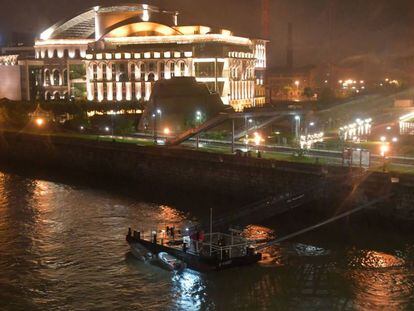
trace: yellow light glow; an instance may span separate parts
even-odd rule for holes
[[[389,150],[389,148],[388,144],[384,144],[386,143],[382,144],[380,147],[380,152],[382,157],[383,156],[384,157]]]
[[[217,34],[207,34],[205,35],[176,35],[154,36],[137,36],[123,37],[111,36],[104,38],[104,41],[109,42],[116,44],[164,44],[168,43],[185,44],[197,43],[214,42],[220,42],[248,46],[252,46],[252,41],[247,38]]]
[[[55,45],[53,46],[60,45],[86,45],[90,43],[94,42],[94,40],[88,39],[49,39],[51,40],[47,40],[39,41],[39,40],[35,42],[35,46],[42,46]]]
[[[164,133],[165,135],[169,135],[170,134],[170,130],[167,126],[165,129],[164,127]]]
[[[255,132],[254,135],[254,142],[256,146],[260,146],[258,145],[262,144],[260,143],[264,141],[261,135],[257,132]]]
[[[158,34],[162,36],[166,36],[181,35],[178,31],[168,26],[157,23],[147,22],[141,22],[137,23],[134,23],[122,26],[111,31],[105,35],[105,38],[122,38],[139,35],[139,34],[152,33]]]
[[[43,125],[44,123],[44,119],[40,118],[37,118],[35,121],[36,123],[39,127]]]

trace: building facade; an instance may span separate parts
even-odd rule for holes
[[[266,101],[264,84],[266,65],[266,41],[235,36],[231,31],[203,26],[179,26],[178,21],[179,13],[162,10],[145,4],[143,5],[125,5],[106,7],[95,7],[73,18],[54,25],[43,32],[35,43],[35,60],[42,63],[40,75],[40,87],[42,96],[47,100],[70,98],[85,98],[90,101],[102,102],[123,101],[146,101],[150,98],[154,82],[161,79],[169,79],[173,77],[195,77],[198,82],[206,83],[211,92],[218,93],[224,103],[239,111],[245,108],[263,105]]]

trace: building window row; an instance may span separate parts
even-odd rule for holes
[[[39,59],[45,59],[47,58],[51,59],[62,58],[66,59],[71,58],[77,58],[75,59],[83,58],[84,51],[80,51],[82,50],[78,48],[74,49],[57,49],[37,50],[36,53],[36,58]]]
[[[144,100],[148,100],[151,94],[152,87],[152,83],[148,82],[139,82],[135,83],[129,82],[109,82],[103,83],[97,82],[99,83],[91,83],[89,89],[88,93],[89,93],[88,99],[91,101],[123,101]]]
[[[94,59],[99,60],[105,59],[109,60],[114,59],[118,60],[123,59],[154,59],[167,58],[165,59],[174,58],[189,58],[193,57],[193,52],[189,51],[184,52],[178,51],[168,51],[164,52],[154,52],[132,53],[127,52],[125,53],[99,53],[94,55],[90,54],[87,54],[86,57],[89,61]]]
[[[65,69],[61,72],[60,70],[56,69],[55,69],[51,71],[49,69],[45,69],[44,72],[43,83],[44,81],[44,86],[67,86],[68,84],[68,73],[66,69]]]
[[[92,81],[117,81],[121,82],[134,81],[155,81],[159,79],[164,79],[179,76],[187,76],[190,72],[186,63],[183,61],[172,62],[157,62],[135,63],[109,63],[111,64],[103,63],[93,63],[89,65],[89,76]]]

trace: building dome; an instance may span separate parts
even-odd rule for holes
[[[136,24],[149,22],[162,24],[166,27],[176,26],[178,21],[178,12],[161,10],[156,7],[143,4],[124,4],[126,5],[104,7],[98,6],[90,9],[70,19],[61,21],[52,26],[43,32],[40,36],[40,40],[57,39],[99,39],[108,33],[120,27],[124,27],[129,24]]]

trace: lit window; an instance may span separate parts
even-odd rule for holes
[[[170,58],[171,56],[171,52],[164,52],[164,57],[166,58]]]
[[[170,76],[173,77],[175,76],[175,63],[171,63],[170,66]]]
[[[146,52],[145,54],[144,52],[144,58],[148,58],[146,59],[151,58],[151,53],[150,52]]]
[[[107,80],[107,68],[106,64],[103,64],[102,67],[102,74],[103,80]]]
[[[160,58],[161,56],[162,55],[158,52],[155,52],[154,54],[154,58]]]
[[[125,53],[124,55],[125,59],[130,59],[131,57],[131,53]]]
[[[116,53],[115,56],[116,59],[121,59],[122,55],[121,57],[121,53]]]
[[[112,54],[110,53],[106,53],[105,56],[106,59],[112,59]]]
[[[99,54],[96,54],[96,59],[101,60],[102,60],[103,56],[100,52]]]
[[[186,52],[185,51],[184,56],[189,58],[192,57],[193,53],[191,52]]]
[[[181,57],[181,53],[179,52],[174,52],[174,57],[176,58],[180,58]]]

